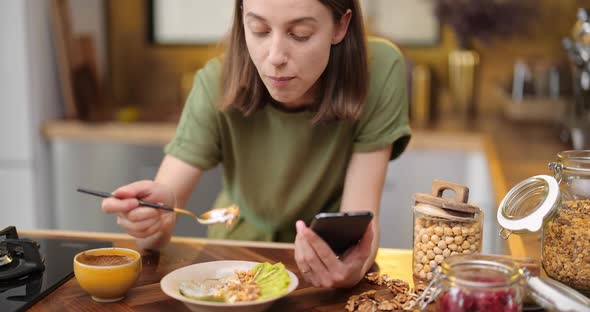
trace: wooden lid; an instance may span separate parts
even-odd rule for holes
[[[434,180],[432,184],[432,194],[418,193],[414,194],[414,200],[418,203],[423,203],[449,210],[468,213],[478,213],[481,211],[479,207],[467,203],[469,195],[469,188],[463,185],[451,182],[439,180]],[[450,190],[455,192],[455,199],[442,197],[444,190]]]

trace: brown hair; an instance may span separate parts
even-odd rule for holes
[[[346,120],[355,121],[359,119],[366,99],[369,79],[366,40],[361,9],[358,0],[318,0],[333,12],[334,23],[338,23],[349,8],[353,12],[346,36],[340,43],[332,46],[327,67],[320,77],[320,91],[318,101],[312,108],[317,113],[313,119],[314,123],[326,122],[336,120]],[[221,98],[218,105],[221,110],[237,109],[247,117],[271,101],[270,94],[259,76],[255,66],[251,59],[246,45],[242,11],[242,0],[236,0],[234,10],[233,25],[227,40],[226,52],[224,57],[221,78]]]

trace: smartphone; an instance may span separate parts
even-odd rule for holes
[[[362,211],[360,212],[347,212],[325,213],[320,213],[315,216],[309,227],[329,245],[336,255],[340,255],[353,246],[362,238],[374,214],[368,211]]]

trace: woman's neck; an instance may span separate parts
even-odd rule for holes
[[[312,106],[310,105],[304,105],[294,106],[296,107],[286,105],[271,98],[270,101],[270,105],[275,108],[281,111],[289,113],[297,113],[307,111]]]

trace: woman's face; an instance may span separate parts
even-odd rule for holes
[[[317,0],[243,0],[243,14],[245,37],[250,56],[261,78],[273,99],[290,108],[296,108],[311,104],[318,90],[314,86],[325,69],[328,63],[331,45],[339,43],[344,37],[350,18],[350,12],[344,15],[339,24],[335,24],[331,10]]]

